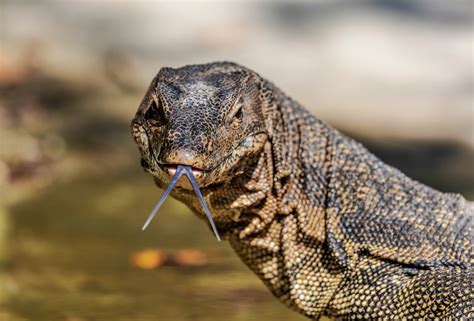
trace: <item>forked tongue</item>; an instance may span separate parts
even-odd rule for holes
[[[145,230],[148,226],[167,197],[180,177],[185,174],[190,182],[200,202],[209,221],[213,231],[218,241],[222,241],[221,240],[209,209],[206,203],[193,174],[191,166],[178,165],[175,173],[160,199],[156,205],[147,219],[141,230]]]

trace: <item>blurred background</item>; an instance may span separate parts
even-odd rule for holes
[[[472,1],[414,0],[238,1],[78,1],[2,0],[0,10],[0,320],[71,321],[120,320],[304,320],[275,300],[249,270],[242,264],[226,243],[217,243],[211,232],[182,205],[169,198],[146,233],[139,230],[161,193],[139,166],[139,154],[129,134],[129,123],[151,79],[161,67],[225,60],[235,61],[259,72],[322,119],[361,141],[379,157],[417,179],[443,191],[460,193],[474,200],[473,15]]]

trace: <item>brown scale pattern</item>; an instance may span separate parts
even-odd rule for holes
[[[152,82],[132,123],[132,133],[141,153],[143,167],[153,175],[157,185],[164,188],[171,177],[166,171],[166,164],[183,164],[201,168],[205,173],[197,178],[222,236],[227,239],[240,257],[276,296],[289,307],[313,319],[318,319],[324,315],[344,320],[359,319],[473,319],[474,286],[473,275],[472,221],[474,206],[459,195],[441,193],[409,178],[399,171],[383,163],[357,142],[345,136],[316,118],[270,83],[251,70],[233,63],[224,62],[162,69]],[[186,204],[200,217],[205,217],[193,192],[179,186],[171,194]]]

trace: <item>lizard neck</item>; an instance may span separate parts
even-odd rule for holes
[[[319,316],[327,307],[342,277],[342,270],[325,239],[325,217],[327,198],[329,189],[328,172],[332,157],[329,147],[332,143],[334,133],[332,129],[308,113],[295,102],[278,91],[274,91],[272,105],[267,115],[269,126],[269,141],[261,156],[258,168],[258,180],[263,198],[247,207],[241,213],[241,219],[245,218],[244,223],[229,239],[232,246],[245,263],[252,269],[279,299],[291,308],[311,317]],[[311,291],[316,296],[312,298],[304,296],[307,287],[317,287]],[[310,279],[318,279],[316,283],[307,282]]]
[[[359,143],[345,136],[311,115],[288,97],[278,93],[275,97],[275,107],[270,117],[270,147],[266,151],[264,166],[266,173],[266,186],[270,186],[259,206],[247,209],[254,217],[250,224],[243,225],[241,230],[231,238],[231,243],[236,251],[249,266],[279,298],[289,306],[313,318],[331,308],[329,304],[351,272],[357,270],[357,264],[364,256],[383,264],[423,269],[443,265],[468,266],[473,252],[468,240],[472,234],[469,229],[472,225],[473,207],[460,196],[441,193],[409,178],[396,169],[384,163],[368,151]],[[312,301],[300,294],[312,292],[317,297]],[[318,281],[307,282],[312,278]]]

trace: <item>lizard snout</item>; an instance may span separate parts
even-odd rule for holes
[[[160,164],[165,165],[184,165],[189,166],[197,170],[205,171],[205,165],[200,156],[195,151],[188,149],[175,149],[171,150],[164,151],[160,154],[159,159]]]

